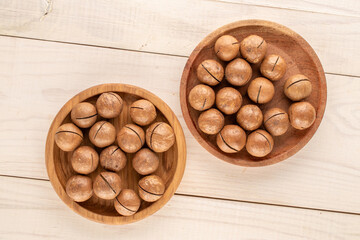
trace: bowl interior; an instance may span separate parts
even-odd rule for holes
[[[54,185],[53,176],[51,176],[51,168],[47,162],[49,176],[56,191],[65,202],[71,202],[71,205],[79,205],[74,209],[82,215],[86,212],[86,216],[96,221],[103,221],[96,216],[108,216],[108,219],[120,218],[129,219],[129,222],[140,219],[158,210],[168,199],[165,201],[161,199],[153,203],[148,203],[143,200],[138,212],[134,215],[129,217],[120,216],[116,211],[113,204],[113,200],[106,200],[98,198],[95,194],[87,201],[80,203],[76,203],[72,201],[66,196],[65,191],[66,181],[73,175],[77,174],[71,167],[70,159],[73,152],[65,152],[59,149],[53,141],[53,149],[52,153],[54,168],[59,184],[62,189],[58,190]],[[163,103],[153,103],[154,97],[161,101],[156,97],[152,96],[152,99],[148,99],[157,107],[157,117],[155,121],[163,121],[171,125],[174,129],[176,137],[176,142],[169,150],[163,153],[156,153],[160,159],[160,163],[159,167],[155,173],[163,179],[166,186],[166,190],[163,198],[170,198],[173,194],[177,186],[168,188],[173,182],[174,177],[180,178],[176,180],[179,183],[182,176],[183,170],[179,172],[177,168],[185,164],[185,159],[180,159],[181,163],[179,163],[178,150],[179,152],[179,136],[180,142],[184,141],[182,136],[177,135],[177,131],[179,126],[177,120],[170,123],[163,113],[159,110],[158,106]],[[132,123],[129,112],[131,104],[137,100],[146,97],[124,92],[118,92],[113,89],[108,90],[118,93],[124,101],[124,107],[122,112],[119,117],[108,120],[115,126],[117,133],[126,123]],[[138,182],[141,177],[132,167],[132,159],[134,154],[127,154],[127,162],[126,167],[119,172],[122,182],[122,188],[130,188],[134,190],[138,193]],[[65,105],[56,118],[58,118],[62,111],[66,108],[67,113],[65,118],[58,125],[69,122],[71,122],[70,113],[72,106],[81,101],[75,97]],[[84,140],[81,145],[87,145],[92,147],[100,154],[102,149],[94,146],[88,138],[89,128],[82,129],[84,136]],[[99,163],[98,168],[88,176],[94,180],[98,173],[103,170]],[[84,100],[85,101],[95,104],[97,98],[99,94],[90,97]],[[121,224],[125,221],[109,222],[115,224]],[[150,212],[146,211],[156,204]],[[97,121],[103,120],[99,115]],[[52,128],[57,129],[53,122]],[[89,212],[95,214],[89,217]],[[174,113],[170,112],[166,113],[169,115]],[[147,126],[142,128],[146,131]],[[147,147],[146,142],[143,147]],[[50,129],[49,136],[52,132]]]
[[[280,161],[293,154],[303,146],[311,137],[319,126],[324,110],[326,98],[326,88],[325,77],[320,63],[314,52],[311,48],[300,36],[283,26],[267,22],[259,21],[242,21],[234,24],[227,25],[217,30],[204,39],[193,52],[184,70],[182,79],[181,92],[182,109],[188,126],[192,133],[202,146],[217,157],[234,164],[245,166],[259,166],[271,164]],[[285,60],[287,64],[287,70],[285,76],[278,81],[273,82],[275,89],[275,95],[271,102],[259,106],[263,112],[273,107],[281,108],[287,111],[292,102],[283,94],[283,86],[287,78],[295,74],[302,73],[310,78],[313,88],[312,94],[304,100],[311,103],[315,108],[317,112],[317,118],[314,124],[310,128],[301,131],[290,127],[288,131],[283,135],[278,137],[274,137],[274,147],[272,152],[267,156],[260,158],[253,157],[244,149],[237,153],[224,153],[216,146],[216,135],[209,135],[205,134],[199,129],[197,121],[201,112],[194,110],[190,105],[187,97],[191,89],[196,85],[201,83],[196,76],[196,71],[199,64],[206,59],[214,59],[218,61],[225,67],[227,63],[217,58],[214,49],[214,44],[219,37],[226,34],[234,36],[239,42],[244,38],[253,34],[258,35],[264,38],[268,45],[267,55],[272,54],[277,54],[282,56]],[[243,106],[252,102],[247,95],[247,89],[250,82],[246,85],[242,87],[235,87],[231,85],[224,79],[219,85],[214,88],[215,92],[226,86],[231,86],[239,90],[243,97]],[[236,124],[236,114],[231,115],[225,115],[225,124]],[[251,80],[261,75],[259,70],[260,64],[251,64],[253,71],[253,75]],[[262,125],[260,129],[265,129]]]

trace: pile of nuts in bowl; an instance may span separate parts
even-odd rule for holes
[[[201,83],[191,89],[188,96],[188,102],[193,109],[201,112],[197,120],[198,128],[207,135],[216,135],[216,142],[219,149],[226,153],[237,153],[245,147],[248,153],[255,157],[264,157],[272,151],[274,146],[273,137],[279,136],[286,133],[290,125],[294,128],[300,130],[309,128],[314,122],[316,118],[316,111],[312,104],[303,100],[310,96],[312,91],[312,84],[308,77],[299,73],[288,78],[283,87],[283,94],[293,102],[288,109],[272,108],[264,112],[257,106],[269,103],[275,95],[275,89],[273,82],[283,78],[287,69],[287,64],[282,56],[274,54],[267,54],[267,43],[261,36],[251,35],[245,38],[240,42],[234,37],[230,35],[222,35],[215,43],[214,50],[217,57],[226,64],[226,66],[214,59],[206,59],[198,65],[196,73],[198,79]],[[238,88],[247,86],[247,97],[254,103],[242,106],[244,100]],[[251,64],[260,66],[260,72],[262,76],[252,79],[253,71]],[[225,125],[225,118],[223,114],[233,116],[237,124]],[[222,87],[215,92],[213,88],[223,81],[227,81],[232,87]],[[238,57],[240,52],[242,58]],[[262,125],[264,129],[259,129]]]
[[[55,142],[62,151],[72,152],[70,159],[72,168],[77,174],[69,178],[66,184],[66,192],[70,198],[77,202],[83,202],[89,200],[94,194],[101,199],[114,201],[114,206],[119,215],[130,216],[137,212],[141,204],[141,199],[147,202],[154,202],[161,198],[165,191],[164,181],[158,176],[153,173],[159,168],[160,160],[156,153],[167,152],[175,144],[175,136],[172,127],[164,122],[154,122],[157,116],[156,108],[150,101],[143,99],[138,100],[132,103],[129,109],[130,116],[133,123],[129,123],[122,127],[117,134],[115,125],[105,120],[118,117],[122,113],[124,102],[118,94],[113,92],[104,92],[96,99],[96,106],[88,102],[77,103],[72,109],[71,116],[72,123],[62,124],[55,133]],[[138,195],[134,189],[122,189],[122,180],[118,174],[126,165],[128,160],[125,153],[135,153],[132,162],[133,169],[139,174],[143,176],[138,183]],[[91,146],[83,145],[84,136],[81,129],[90,128],[88,136],[91,143],[101,150],[100,154]],[[88,175],[96,170],[100,164],[101,171],[93,181]],[[105,119],[97,122],[99,116]],[[143,147],[145,143],[149,148]],[[148,126],[145,132],[144,126]]]

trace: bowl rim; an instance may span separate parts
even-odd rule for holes
[[[308,42],[298,34],[289,28],[277,23],[269,21],[256,19],[250,19],[248,20],[242,20],[230,23],[219,28],[207,35],[194,49],[185,65],[181,79],[180,90],[180,100],[182,113],[187,126],[194,137],[198,141],[200,145],[217,158],[229,163],[245,167],[257,167],[271,165],[287,159],[296,153],[305,146],[316,132],[322,120],[325,110],[327,98],[327,90],[326,79],[324,71],[318,56]],[[186,89],[189,75],[194,61],[200,53],[202,49],[210,43],[214,38],[218,38],[226,32],[235,28],[247,27],[250,26],[258,26],[276,30],[289,37],[297,43],[310,57],[313,61],[319,74],[319,81],[320,85],[319,90],[319,105],[316,118],[311,129],[309,131],[297,144],[288,150],[270,158],[265,159],[258,161],[253,161],[241,159],[235,159],[216,150],[205,140],[202,137],[197,130],[193,120],[190,116],[187,101]]]
[[[75,212],[84,217],[93,221],[106,224],[117,225],[127,224],[141,220],[151,215],[163,207],[171,198],[174,194],[182,179],[184,173],[186,162],[186,145],[184,133],[179,121],[174,113],[168,105],[156,95],[142,88],[132,85],[117,83],[109,83],[107,84],[101,84],[86,89],[77,94],[64,104],[53,120],[48,132],[45,149],[45,160],[48,176],[55,191],[62,201]],[[110,91],[132,94],[148,100],[154,104],[158,110],[162,113],[174,130],[176,139],[177,153],[177,165],[172,179],[164,194],[160,199],[141,211],[127,217],[119,215],[120,216],[107,216],[92,212],[75,202],[67,195],[65,190],[62,186],[56,172],[54,162],[54,147],[55,145],[54,136],[57,129],[71,111],[74,105],[96,95]]]

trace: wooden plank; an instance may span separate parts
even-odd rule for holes
[[[49,182],[45,181],[0,177],[0,206],[0,239],[27,239],[113,239],[115,235],[125,239],[169,239],[169,235],[173,239],[237,239],[241,238],[252,239],[291,239],[295,240],[306,239],[318,240],[329,239],[360,239],[360,216],[345,214],[262,205],[184,196],[174,196],[167,205],[152,216],[136,223],[122,226],[109,226],[92,222],[72,212],[56,195]]]
[[[127,1],[109,0],[105,2],[85,0],[80,2],[71,0],[53,1],[52,10],[43,19],[42,17],[47,11],[47,7],[44,1],[34,0],[25,1],[17,0],[2,0],[0,4],[0,34],[25,37],[112,47],[142,51],[188,56],[197,44],[208,34],[222,25],[242,19],[256,19],[263,18],[286,25],[303,36],[312,46],[318,54],[326,72],[360,76],[360,59],[353,56],[360,50],[360,18],[307,12],[242,4],[227,4],[217,1],[174,1],[170,3],[166,0],[152,1]]]
[[[0,107],[3,113],[0,117],[0,174],[47,179],[44,158],[45,140],[50,123],[63,104],[74,95],[88,87],[98,84],[110,82],[128,83],[140,86],[153,92],[169,104],[181,122],[186,136],[188,154],[186,171],[178,193],[298,206],[360,213],[360,192],[354,190],[360,188],[360,167],[358,162],[360,154],[360,117],[359,112],[360,100],[358,96],[360,89],[360,82],[358,78],[331,75],[327,75],[328,85],[328,102],[324,119],[318,131],[306,147],[293,157],[276,165],[256,169],[234,166],[217,159],[204,150],[191,135],[182,118],[179,100],[179,82],[185,58],[106,49],[14,38],[0,37],[0,81],[3,85],[0,89]]]
[[[245,4],[263,6],[270,7],[274,7],[284,9],[288,9],[313,12],[322,13],[334,14],[339,15],[360,17],[360,2],[356,0],[328,0],[324,1],[320,0],[313,0],[309,1],[307,0],[289,1],[283,0],[272,1],[264,0],[220,0],[218,1],[229,3]]]

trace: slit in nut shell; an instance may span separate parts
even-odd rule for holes
[[[126,156],[122,150],[117,146],[113,145],[104,149],[100,154],[100,165],[105,169],[109,171],[119,172],[121,170],[126,166],[127,159]]]
[[[247,152],[251,155],[255,157],[264,157],[269,154],[272,150],[274,145],[274,142],[272,136],[267,132],[263,130],[257,130],[248,135],[246,146],[246,148]]]
[[[275,89],[274,86],[271,81],[267,80],[267,79],[262,77],[258,77],[250,82],[250,84],[247,90],[249,98],[254,102],[258,104],[262,104],[267,103],[271,101],[275,93]]]
[[[114,202],[114,206],[116,210],[120,215],[125,216],[129,216],[133,215],[137,212],[140,207],[141,201],[139,197],[135,192],[134,190],[130,189],[123,189],[120,193],[115,199]]]
[[[236,125],[227,125],[218,133],[217,138],[217,144],[220,149],[224,152],[229,153],[234,153],[238,152],[243,149],[246,143],[246,134],[244,130],[240,127]]]
[[[116,132],[115,128],[110,122],[104,121],[100,121],[96,123],[90,128],[89,134],[89,138],[92,143],[96,146],[102,148],[111,145],[115,140],[116,136]]]
[[[257,35],[250,35],[242,40],[240,44],[240,48],[241,54],[244,58],[246,60],[251,63],[255,64],[260,63],[263,59],[266,53],[267,49],[267,44],[265,40],[261,37]]]
[[[132,120],[133,121],[137,124],[141,126],[145,126],[148,125],[154,121],[157,115],[155,106],[150,101],[143,99],[141,99],[131,104],[130,109],[130,116]]]
[[[301,74],[291,76],[285,83],[284,86],[284,91],[285,95],[291,100],[294,101],[299,101],[310,96],[310,95],[312,91],[312,85],[310,80],[305,76]]]
[[[97,167],[99,162],[99,156],[97,152],[91,147],[87,146],[81,146],[75,150],[72,154],[70,160],[72,167],[73,168],[75,172],[82,174],[89,174],[94,171]]]
[[[73,108],[71,112],[71,118],[73,123],[74,123],[81,128],[86,128],[90,127],[96,122],[97,118],[97,111],[94,105],[90,103],[86,102],[83,102],[76,104]]]
[[[288,114],[283,110],[279,108],[272,108],[265,112],[264,117],[264,125],[266,129],[270,134],[274,136],[278,136],[282,135],[286,133],[290,124]]]
[[[159,176],[155,175],[150,175],[141,179],[138,184],[139,195],[144,201],[149,202],[154,202],[161,198],[165,191],[165,185],[163,181]]]
[[[175,135],[173,130],[171,126],[168,124],[164,122],[156,122],[149,126],[149,127],[146,131],[146,142],[149,147],[155,152],[164,152],[168,150],[174,145],[175,141]]]
[[[224,70],[221,64],[218,62],[214,60],[208,59],[209,60],[205,60],[201,63],[199,65],[197,69],[197,77],[201,82],[211,86],[214,86],[218,84],[223,80],[224,74]]]
[[[144,145],[145,141],[145,135],[144,130],[140,127],[134,124],[126,124],[119,132],[117,136],[117,140],[118,144],[123,151],[129,153],[134,153],[138,151]]]
[[[93,190],[96,195],[100,198],[107,200],[109,200],[113,199],[120,193],[121,189],[121,179],[118,174],[111,172],[102,171],[95,179],[93,185]]]
[[[224,61],[230,61],[236,57],[239,53],[239,43],[236,38],[230,35],[224,35],[220,37],[219,37],[215,43],[214,49],[216,54],[218,58]]]
[[[76,126],[72,123],[65,123],[58,128],[55,134],[55,142],[60,149],[67,152],[75,150],[81,143],[83,140],[83,134],[81,130]]]

